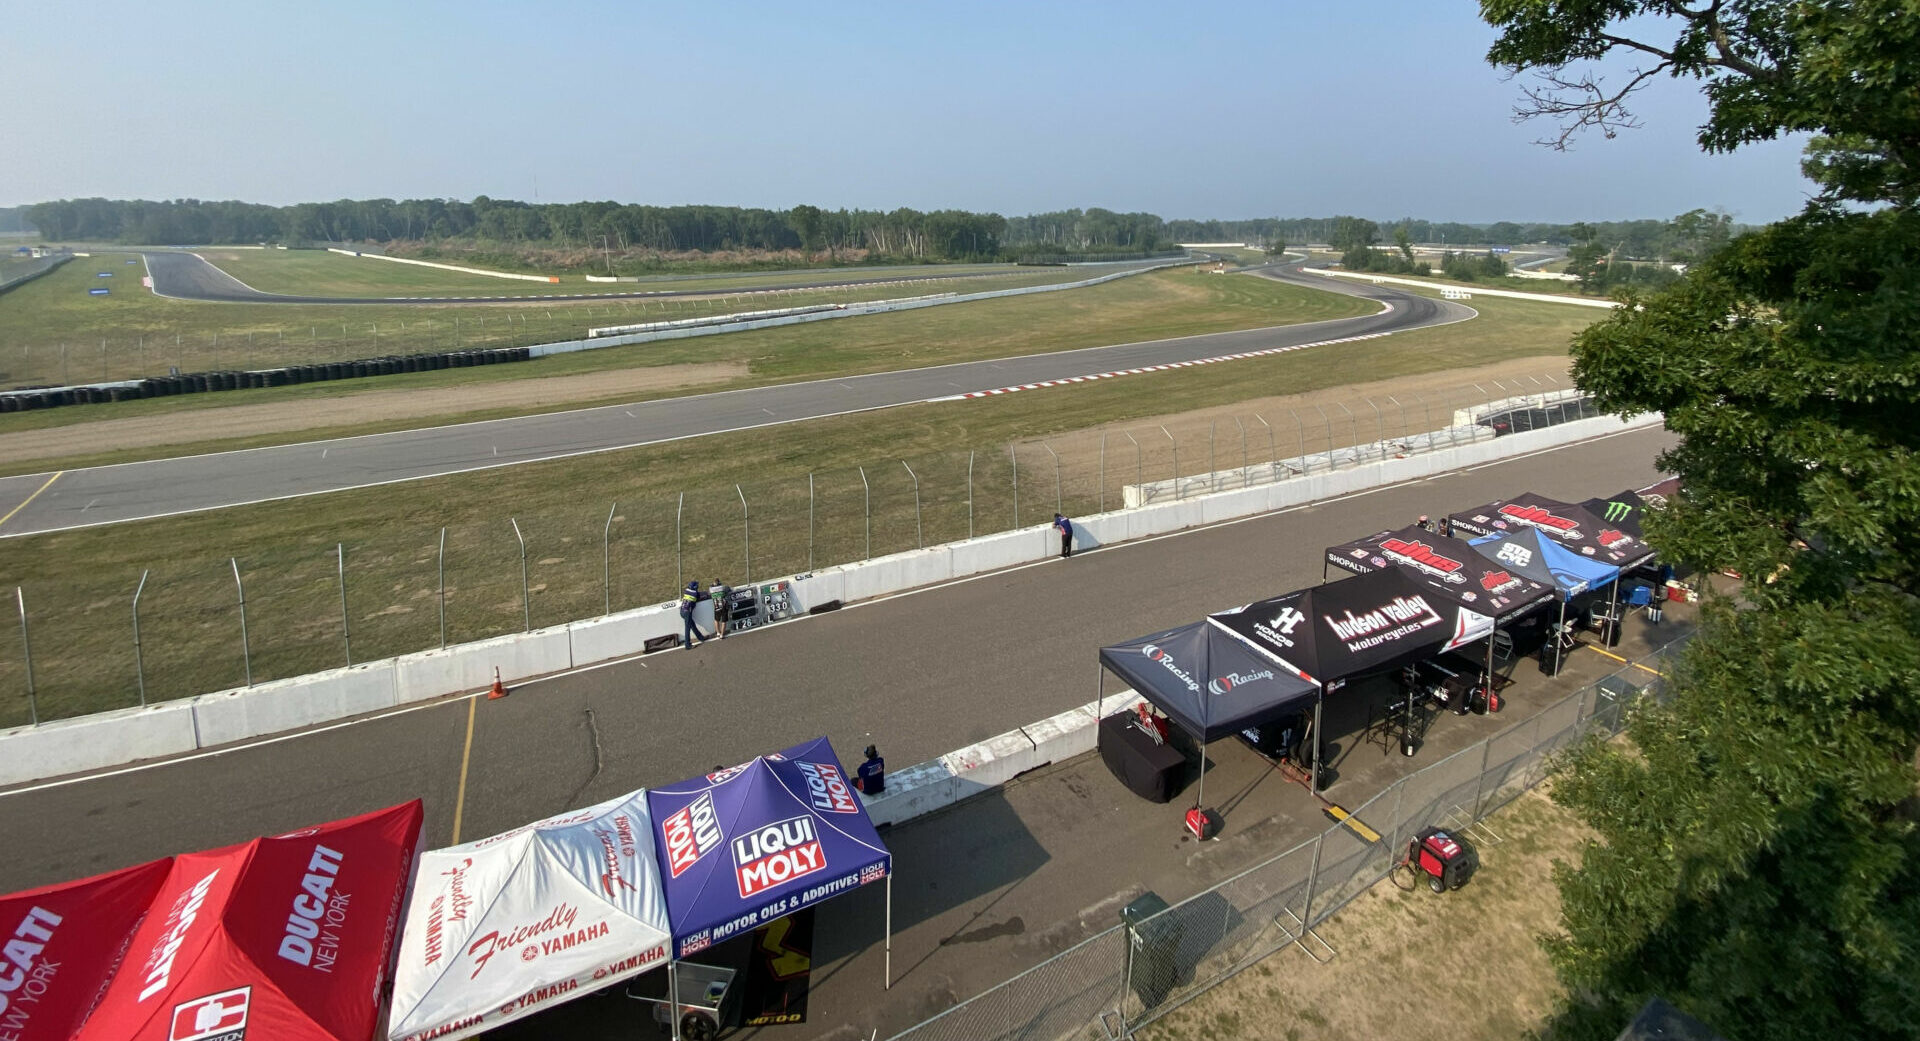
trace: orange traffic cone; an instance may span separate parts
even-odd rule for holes
[[[496,665],[495,678],[487,694],[487,700],[495,700],[507,697],[509,692],[504,686],[500,677],[499,669]]]

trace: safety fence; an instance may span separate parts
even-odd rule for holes
[[[0,728],[228,690],[337,667],[589,619],[671,600],[688,579],[740,585],[1051,522],[1054,512],[1078,517],[1133,505],[1167,502],[1494,438],[1500,427],[1550,426],[1588,414],[1580,397],[1542,376],[1379,396],[1304,395],[1294,407],[1142,427],[1118,426],[1014,443],[873,461],[852,467],[676,491],[668,478],[610,454],[582,482],[600,494],[504,514],[473,508],[439,523],[366,523],[336,534],[288,538],[267,521],[235,534],[232,512],[166,522],[148,537],[167,539],[166,549],[99,531],[53,536],[87,544],[49,557],[21,539],[0,542],[0,590],[13,586],[17,633],[0,641]],[[693,465],[709,449],[687,442],[657,462],[662,475]]]
[[[1501,840],[1485,819],[1548,776],[1555,754],[1588,737],[1613,737],[1624,728],[1629,707],[1641,695],[1657,697],[1687,639],[1683,635],[1493,736],[1401,778],[1352,811],[1353,818],[1379,834],[1370,842],[1349,825],[1338,824],[1187,899],[1134,922],[1115,925],[1021,974],[890,1038],[894,1041],[1106,1041],[1127,1036],[1276,952],[1295,945],[1317,961],[1335,957],[1337,952],[1313,930],[1352,900],[1399,868],[1412,837],[1425,827],[1445,827],[1485,847]]]

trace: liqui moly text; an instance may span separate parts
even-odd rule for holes
[[[661,826],[667,849],[671,876],[677,878],[720,844],[723,838],[714,809],[710,793],[703,793],[700,797],[664,820]]]
[[[731,845],[740,897],[747,898],[793,879],[823,870],[827,864],[811,817],[802,816],[771,824],[735,838]]]

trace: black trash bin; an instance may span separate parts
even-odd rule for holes
[[[1183,928],[1177,916],[1165,913],[1170,905],[1156,893],[1148,891],[1123,908],[1120,915],[1126,924],[1130,949],[1128,963],[1128,984],[1145,1009],[1151,1009],[1162,1003],[1179,979],[1178,953],[1183,937]]]

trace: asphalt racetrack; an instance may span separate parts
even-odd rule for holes
[[[492,304],[504,301],[551,302],[731,296],[771,289],[786,291],[1003,276],[1016,270],[943,273],[931,266],[925,272],[893,277],[876,276],[760,286],[747,285],[708,289],[610,290],[573,294],[501,294],[482,296],[439,296],[369,297],[305,296],[268,293],[251,287],[195,253],[172,251],[142,251],[157,296],[204,302],[231,303],[429,305],[456,303]],[[1121,270],[1127,265],[1116,265],[1111,270]]]
[[[966,393],[1305,344],[1326,344],[1314,350],[1341,350],[1340,339],[1378,335],[1465,320],[1476,314],[1470,307],[1371,284],[1335,285],[1285,269],[1266,269],[1265,275],[1380,301],[1387,308],[1371,316],[913,369],[349,438],[0,479],[0,538],[43,533],[398,482],[910,404]]]
[[[1323,548],[1427,514],[1439,515],[1526,490],[1575,501],[1657,481],[1654,458],[1675,439],[1655,429],[1631,432],[1296,509],[1092,551],[867,603],[702,644],[526,683],[505,700],[477,702],[461,835],[469,840],[644,786],[664,784],[826,734],[845,758],[874,740],[896,770],[1094,700],[1098,647],[1195,620],[1203,614],[1321,582]],[[450,843],[471,698],[455,697],[386,715],[66,782],[27,785],[0,794],[0,893],[75,878],[172,853],[212,847],[423,797],[429,849]]]

